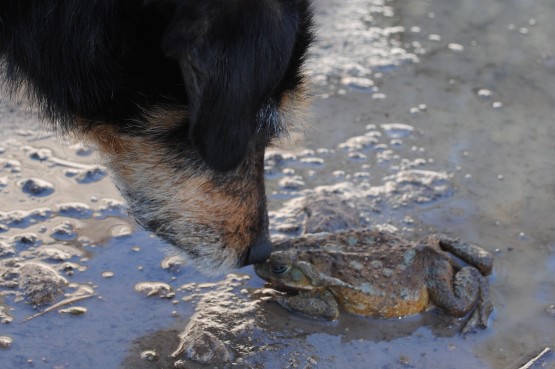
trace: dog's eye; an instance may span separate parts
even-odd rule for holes
[[[282,264],[273,264],[271,268],[273,273],[277,275],[279,275],[283,274],[288,271],[289,268],[286,265]]]

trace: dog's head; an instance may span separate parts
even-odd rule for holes
[[[258,141],[263,146],[284,127],[280,115],[284,105],[292,94],[298,94],[302,84],[301,65],[310,38],[309,27],[310,15],[307,0],[212,0],[208,1],[181,1],[163,40],[163,50],[170,56],[178,59],[189,100],[189,136],[195,148],[206,163],[217,171],[234,170],[243,161],[251,147]]]
[[[98,143],[115,175],[118,186],[130,203],[135,218],[146,228],[187,251],[205,271],[216,271],[264,261],[271,252],[264,186],[264,150],[287,126],[287,120],[304,98],[302,65],[311,39],[311,12],[308,0],[211,0],[207,1],[176,1],[174,16],[165,31],[161,44],[164,55],[180,67],[186,104],[166,104],[148,107],[140,124],[140,134],[130,132],[129,123],[124,131],[113,125],[95,125],[88,132],[89,137]]]

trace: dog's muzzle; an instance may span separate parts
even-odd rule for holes
[[[271,253],[272,248],[272,244],[270,240],[268,235],[264,233],[264,234],[260,235],[251,246],[248,252],[246,259],[246,263],[245,265],[262,263],[268,259]]]

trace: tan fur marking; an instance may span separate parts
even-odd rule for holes
[[[91,129],[85,133],[85,138],[92,142],[96,144],[99,150],[103,153],[109,153],[114,154],[119,153],[125,150],[125,142],[120,138],[115,129],[111,126],[105,125],[96,126]]]
[[[149,127],[153,132],[160,131],[160,129],[169,130],[179,127],[187,117],[188,114],[185,108],[175,107],[169,108],[159,107],[155,107],[145,111],[146,121]],[[125,151],[127,149],[126,144],[130,144],[129,140],[122,139],[115,128],[110,125],[96,125],[84,135],[90,140],[96,143],[101,151],[112,153]]]
[[[166,107],[161,106],[159,107],[155,107],[145,111],[146,120],[149,124],[149,127],[155,128],[167,129],[179,128],[187,118],[188,114],[187,110],[183,107],[178,106]]]
[[[212,172],[178,171],[167,162],[167,152],[164,146],[143,136],[125,136],[117,133],[115,129],[108,126],[98,126],[87,132],[86,137],[96,143],[114,174],[114,180],[123,191],[128,193],[128,200],[139,221],[156,220],[160,222],[159,229],[155,229],[155,233],[172,235],[177,242],[211,256],[222,263],[222,268],[234,267],[240,255],[244,254],[255,239],[260,217],[264,215],[259,213],[260,201],[264,201],[263,194],[257,187],[257,180],[238,175],[238,180],[230,184],[230,191],[226,193],[226,187],[216,186],[211,180]],[[139,199],[148,198],[148,203],[134,201],[134,197]],[[208,259],[200,262],[206,263]]]
[[[249,244],[252,240],[249,239],[250,233],[249,226],[250,222],[256,221],[253,209],[258,209],[257,199],[254,195],[258,191],[254,188],[245,188],[244,190],[251,193],[253,195],[246,199],[231,199],[234,204],[230,207],[234,210],[230,213],[226,214],[226,218],[224,222],[224,226],[229,236],[229,241],[231,246],[235,246],[239,252],[243,251],[245,246]],[[214,195],[215,204],[223,203],[230,200],[228,195],[220,193]]]
[[[308,93],[306,91],[306,86],[304,85],[296,90],[287,92],[282,96],[278,110],[280,115],[281,125],[285,128],[286,132],[293,131],[297,131],[304,132],[306,128],[312,126],[309,124],[310,120],[309,110],[310,100]]]
[[[251,241],[248,237],[249,233],[248,225],[248,221],[254,221],[253,210],[257,208],[256,198],[253,196],[246,199],[239,199],[217,190],[211,182],[204,178],[195,178],[187,181],[186,185],[178,193],[179,201],[195,212],[197,221],[201,224],[209,226],[215,224],[221,224],[221,228],[229,246],[233,248],[238,252],[242,252]],[[244,188],[245,192],[253,193],[256,189]]]

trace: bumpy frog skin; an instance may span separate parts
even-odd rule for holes
[[[462,317],[472,312],[469,320],[463,329],[463,334],[477,327],[486,328],[488,318],[493,309],[487,281],[484,276],[492,271],[493,256],[482,248],[440,235],[435,235],[417,243],[409,242],[384,231],[362,230],[351,230],[332,234],[328,233],[314,234],[275,243],[272,255],[265,263],[255,265],[256,273],[276,288],[299,292],[294,295],[278,295],[273,298],[284,307],[316,318],[332,320],[339,316],[339,305],[348,312],[371,317],[384,318],[400,317],[424,311],[432,304],[454,317]],[[453,255],[469,265],[459,266]]]

